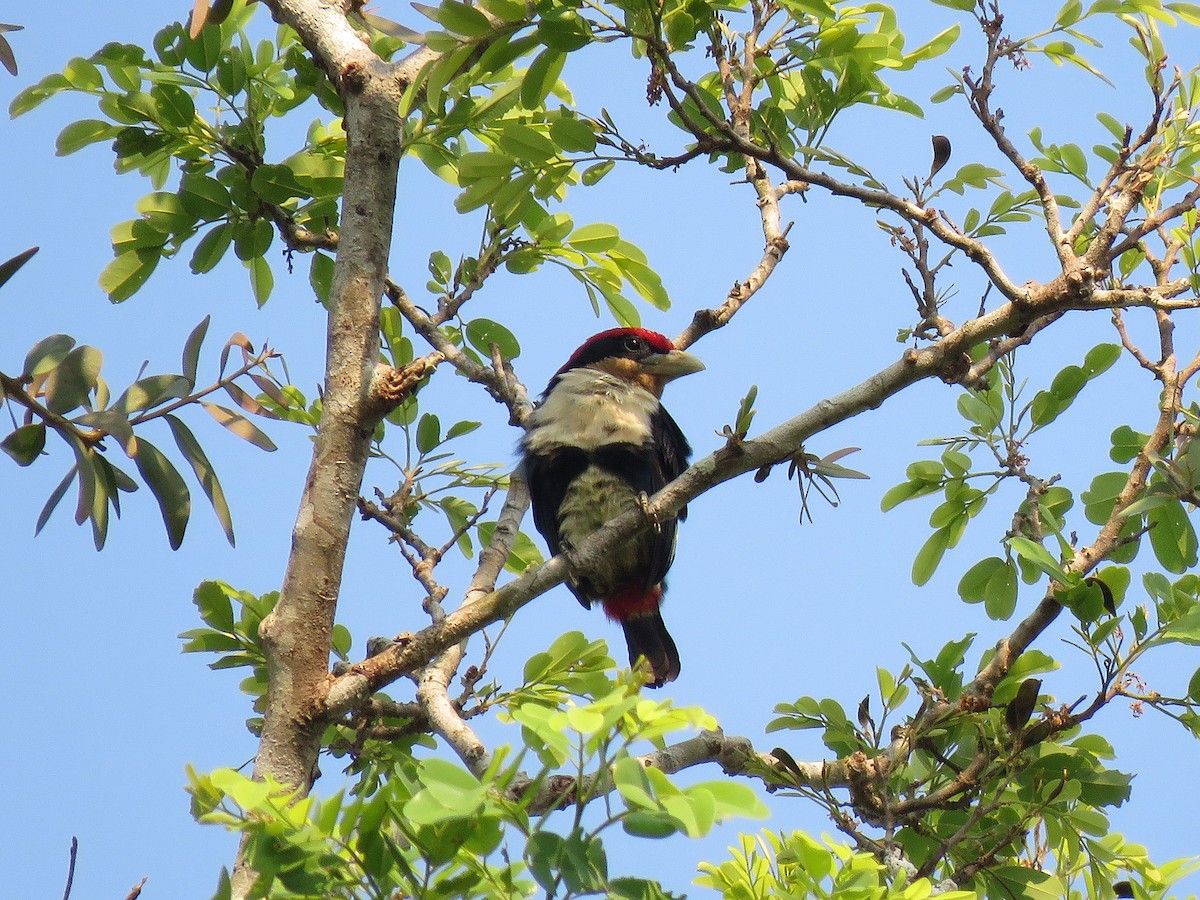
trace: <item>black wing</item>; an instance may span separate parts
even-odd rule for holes
[[[658,452],[659,463],[663,476],[663,483],[654,489],[656,491],[675,479],[685,471],[692,451],[690,446],[679,426],[665,409],[661,406],[652,419],[652,434],[655,447]],[[685,506],[679,512],[678,517],[680,521],[686,519],[687,511]]]
[[[627,444],[610,445],[594,451],[592,458],[595,463],[622,478],[637,492],[652,496],[680,475],[686,468],[691,449],[679,426],[661,406],[651,419],[651,443],[640,447]],[[659,584],[665,577],[673,561],[678,522],[686,518],[686,507],[675,516],[660,522],[656,528],[643,532],[640,537],[646,565],[644,586],[647,590]]]
[[[535,526],[546,541],[552,555],[558,555],[562,550],[557,514],[571,482],[587,468],[589,460],[585,451],[573,448],[562,448],[549,455],[539,455],[526,452],[523,458],[523,465],[529,488]]]

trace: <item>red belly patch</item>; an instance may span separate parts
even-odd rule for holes
[[[663,592],[661,585],[657,585],[647,590],[638,585],[619,589],[614,595],[603,600],[603,609],[610,620],[621,622],[657,613],[661,604]]]

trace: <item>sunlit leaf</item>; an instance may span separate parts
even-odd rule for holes
[[[246,418],[226,408],[207,401],[200,401],[202,405],[216,421],[243,439],[266,451],[274,451],[277,447],[270,438]]]

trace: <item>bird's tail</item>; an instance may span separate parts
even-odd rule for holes
[[[665,585],[661,583],[648,590],[641,586],[620,589],[603,601],[604,610],[610,619],[621,624],[626,638],[631,666],[637,667],[639,658],[645,658],[651,673],[650,687],[659,687],[676,679],[680,672],[680,658],[674,642],[666,628],[660,610]]]
[[[648,686],[657,688],[677,679],[681,668],[679,655],[675,643],[666,628],[660,613],[656,611],[640,614],[621,622],[627,643],[631,666],[638,666],[638,658],[645,658],[653,676]]]

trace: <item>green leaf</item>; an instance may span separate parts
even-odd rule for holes
[[[492,29],[491,23],[484,13],[470,5],[456,0],[442,0],[437,12],[437,21],[451,32],[467,37],[480,37],[489,33]]]
[[[489,151],[476,151],[463,154],[459,161],[459,183],[464,186],[474,181],[485,178],[507,177],[515,166],[512,158],[505,154]]]
[[[607,160],[592,165],[585,169],[581,176],[581,183],[585,186],[594,186],[615,167],[615,160]]]
[[[429,758],[419,762],[419,778],[424,787],[404,806],[404,814],[418,824],[434,824],[449,819],[470,817],[475,814],[486,795],[487,788],[468,772],[449,762],[436,758]]]
[[[958,585],[958,592],[961,598],[968,603],[977,603],[985,600],[987,584],[996,572],[1008,567],[1007,561],[996,557],[989,557],[978,562],[965,572]]]
[[[519,123],[506,123],[499,132],[498,138],[501,149],[515,159],[527,161],[536,164],[542,164],[558,156],[559,149],[555,142],[538,130]]]
[[[1120,472],[1098,474],[1093,480],[1090,486],[1080,496],[1085,506],[1085,515],[1089,522],[1103,526],[1114,509],[1116,500],[1128,481],[1128,473]]]
[[[258,306],[262,307],[268,300],[273,289],[274,281],[270,265],[262,255],[243,262],[249,273],[252,292]]]
[[[127,417],[131,414],[150,408],[168,399],[178,399],[187,395],[192,386],[192,382],[182,376],[167,374],[161,374],[140,379],[127,388],[113,406],[115,411]]]
[[[208,220],[218,219],[228,214],[233,206],[231,196],[225,185],[211,176],[195,173],[187,173],[180,181],[180,196],[185,207],[198,218]]]
[[[1110,453],[1110,458],[1119,464],[1126,464],[1135,458],[1149,440],[1149,435],[1138,433],[1127,425],[1122,425],[1114,429],[1110,438],[1112,445]]]
[[[190,514],[190,492],[179,473],[166,457],[151,443],[139,437],[134,460],[140,473],[158,502],[171,548],[178,549],[182,542]]]
[[[194,225],[196,217],[185,205],[183,199],[179,194],[162,191],[155,191],[144,196],[135,204],[135,208],[154,229],[167,234],[171,234],[189,229]]]
[[[35,108],[51,97],[71,87],[70,81],[60,73],[52,73],[37,83],[19,92],[10,103],[9,110],[10,117],[15,118]]]
[[[190,268],[193,274],[203,274],[212,270],[220,261],[228,250],[233,238],[233,228],[228,222],[221,222],[207,232],[196,245],[190,261]]]
[[[212,316],[208,315],[193,329],[185,342],[181,360],[183,375],[194,386],[196,382],[199,357],[204,339]]]
[[[1165,642],[1177,642],[1189,645],[1200,645],[1200,607],[1195,607],[1176,619],[1167,624],[1162,630],[1160,639]]]
[[[1004,411],[995,409],[979,392],[966,392],[959,396],[957,403],[958,410],[963,417],[976,424],[986,431],[994,430],[999,424]]]
[[[1063,571],[1060,563],[1042,545],[1022,536],[1013,536],[1008,539],[1009,546],[1023,560],[1049,576],[1054,581],[1067,586],[1069,582]]]
[[[1019,898],[1023,900],[1061,900],[1065,892],[1059,880],[1044,872],[1016,865],[995,866],[989,869],[989,877],[995,879],[1001,887],[1001,892],[1004,896]]]
[[[6,453],[20,466],[24,467],[30,465],[43,451],[46,438],[46,427],[44,423],[34,422],[19,427],[0,442],[0,449]]]
[[[56,141],[56,156],[62,157],[73,153],[93,143],[112,139],[120,129],[106,121],[86,119],[74,122],[66,126],[60,133]]]
[[[99,285],[112,302],[119,302],[129,298],[143,286],[153,272],[161,257],[160,249],[142,247],[119,255],[104,269],[99,278]]]
[[[564,9],[560,7],[543,12],[538,19],[536,34],[542,44],[553,49],[569,53],[586,46],[592,39],[590,25],[573,9]]]
[[[193,602],[197,609],[201,618],[208,626],[219,631],[232,632],[236,629],[230,594],[219,581],[205,581],[200,584],[193,593]]]
[[[949,50],[957,40],[960,34],[960,26],[956,23],[938,34],[927,42],[911,52],[904,55],[902,69],[908,69],[920,62],[940,56]]]
[[[45,384],[46,406],[53,412],[61,414],[67,413],[85,404],[90,393],[96,387],[102,362],[102,353],[97,349],[87,345],[81,345],[71,350],[51,373]]]
[[[1101,343],[1089,350],[1085,357],[1083,367],[1089,380],[1108,370],[1120,357],[1122,349],[1119,345],[1111,343]]]
[[[1197,669],[1189,681],[1187,695],[1193,702],[1200,703],[1200,669]]]
[[[950,526],[936,529],[925,542],[917,554],[912,567],[912,580],[915,585],[921,586],[927,583],[934,573],[951,541],[952,536]]]
[[[256,194],[268,203],[279,205],[294,197],[306,196],[306,191],[298,182],[292,169],[286,165],[264,164],[256,168],[251,178],[251,187]]]
[[[175,416],[167,415],[166,419],[178,448],[191,467],[214,511],[231,547],[236,546],[230,509],[217,475],[201,446],[187,426]]]
[[[1086,181],[1088,168],[1087,158],[1080,147],[1072,143],[1062,145],[1059,149],[1062,162],[1067,171],[1081,180]]]
[[[539,109],[555,86],[565,64],[567,54],[547,47],[532,62],[521,83],[520,97],[522,105],[529,110]]]
[[[327,307],[330,303],[332,283],[335,269],[335,259],[321,252],[317,251],[312,254],[312,261],[310,266],[309,283],[313,290],[317,300]]]
[[[41,511],[35,525],[35,536],[39,534],[47,523],[51,515],[78,474],[78,465],[74,465],[67,473],[48,498]]]
[[[552,121],[550,127],[551,138],[558,147],[567,152],[592,153],[595,149],[597,143],[595,132],[592,127],[576,118],[563,116]]]
[[[437,415],[430,413],[423,413],[418,421],[416,432],[416,443],[418,451],[422,454],[427,454],[441,443],[440,421]]]
[[[235,252],[239,259],[246,261],[263,257],[271,245],[274,237],[274,231],[269,221],[265,219],[258,219],[253,221],[241,221],[233,224],[233,236]]]
[[[491,356],[491,345],[495,343],[503,359],[514,359],[520,355],[520,346],[515,336],[504,325],[485,318],[478,318],[467,323],[464,333],[468,343],[487,358]]]
[[[445,440],[449,440],[472,432],[481,427],[482,422],[474,421],[466,421],[464,420],[456,423],[447,430]]]
[[[158,83],[150,90],[159,115],[159,121],[170,129],[185,129],[195,122],[196,114],[194,102],[188,92],[177,85],[168,83]]]
[[[41,340],[30,349],[26,356],[22,371],[25,379],[32,378],[50,371],[60,365],[75,344],[75,340],[71,336],[63,334],[55,334]]]
[[[617,246],[620,240],[619,232],[616,226],[605,223],[592,223],[578,228],[566,239],[565,243],[575,249],[583,253],[594,255],[606,252]]]
[[[1173,573],[1180,574],[1197,565],[1197,535],[1182,504],[1176,499],[1147,512],[1147,523],[1150,528],[1149,538],[1156,557],[1164,568]]]

